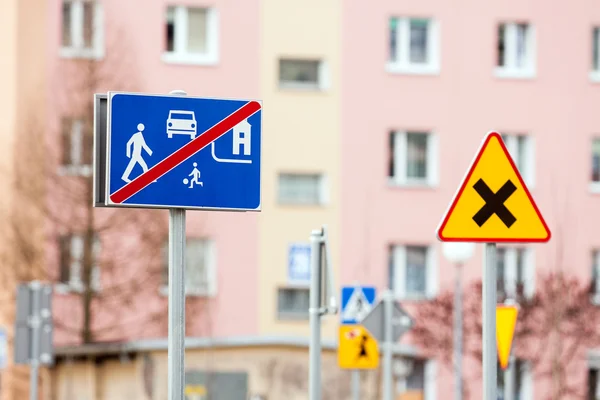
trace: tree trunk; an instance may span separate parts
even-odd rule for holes
[[[83,322],[82,325],[82,336],[81,338],[83,343],[90,343],[94,340],[91,326],[92,318],[92,313],[91,309],[93,297],[92,277],[93,273],[93,268],[95,263],[94,250],[95,233],[94,224],[94,211],[91,203],[93,194],[93,183],[91,178],[85,178],[85,197],[88,201],[89,205],[85,204],[86,210],[86,220],[84,242],[84,247],[82,271],[83,290],[82,301]],[[84,134],[92,135],[91,131]]]

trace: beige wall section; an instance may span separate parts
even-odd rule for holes
[[[307,391],[308,365],[308,348],[272,347],[244,348],[190,350],[186,352],[186,369],[221,372],[244,372],[248,374],[248,395],[261,395],[267,400],[305,400]],[[116,360],[95,365],[92,361],[82,361],[58,364],[55,370],[55,400],[132,400],[136,399],[159,400],[167,400],[168,393],[167,382],[167,351],[158,351],[149,354],[152,361],[152,398],[147,397],[143,384],[144,355],[140,354],[133,360],[123,364]],[[350,398],[350,385],[349,372],[337,368],[336,352],[324,350],[323,361],[323,400],[344,400]],[[363,371],[363,398],[378,392],[378,370]],[[98,397],[92,397],[93,391],[98,392]]]
[[[0,164],[0,222],[0,264],[2,268],[0,274],[0,327],[7,331],[9,339],[9,367],[2,372],[2,389],[0,399],[4,400],[25,398],[27,394],[27,368],[19,368],[18,372],[10,364],[12,353],[10,346],[12,342],[15,285],[20,276],[15,273],[19,267],[25,269],[22,262],[15,258],[15,254],[23,254],[22,249],[14,245],[12,223],[27,218],[21,225],[36,248],[41,241],[37,240],[43,226],[38,219],[34,224],[31,217],[36,214],[31,212],[16,198],[13,183],[15,176],[15,165],[19,158],[15,156],[19,149],[26,150],[27,146],[19,145],[20,139],[26,131],[26,125],[34,116],[38,120],[45,120],[46,87],[46,38],[48,1],[42,0],[0,0],[0,86]],[[41,266],[39,248],[35,254],[27,251],[26,256],[32,256],[32,265]],[[41,129],[35,133],[42,139],[45,135]]]
[[[308,0],[301,2],[274,0],[264,0],[261,4],[261,97],[264,101],[265,112],[263,126],[263,210],[260,215],[259,302],[260,334],[309,335],[308,320],[296,321],[277,321],[277,288],[287,283],[287,251],[289,243],[296,241],[308,241],[311,230],[325,223],[329,226],[335,271],[335,285],[339,288],[339,239],[341,234],[339,226],[340,166],[340,82],[339,75],[340,63],[341,1]],[[277,205],[278,172],[324,173],[326,177],[327,202],[324,206],[299,207]],[[319,59],[325,61],[325,74],[326,90],[302,90],[282,89],[278,87],[278,61],[280,57]],[[324,319],[323,335],[328,338],[334,338],[337,316]]]

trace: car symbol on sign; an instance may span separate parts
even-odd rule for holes
[[[172,110],[169,112],[169,116],[167,120],[167,132],[168,138],[172,138],[173,134],[179,134],[190,135],[191,140],[195,138],[197,133],[197,126],[194,111],[176,110]]]

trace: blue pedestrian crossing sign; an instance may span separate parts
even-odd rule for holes
[[[376,297],[376,291],[375,287],[367,286],[348,286],[342,288],[341,303],[341,324],[360,324],[361,320],[368,315],[374,306]]]
[[[111,207],[170,208],[252,211],[261,211],[261,178],[262,102],[252,100],[226,100],[174,95],[154,95],[134,93],[108,92],[107,104],[105,205]]]

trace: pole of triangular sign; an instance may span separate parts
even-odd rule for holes
[[[329,245],[327,225],[322,225],[322,250],[321,255],[324,259],[325,262],[323,263],[325,271],[324,276],[324,281],[320,281],[323,286],[321,293],[325,294],[322,305],[323,309],[321,314],[336,314],[338,310],[336,296],[334,291],[332,266],[330,249]]]

